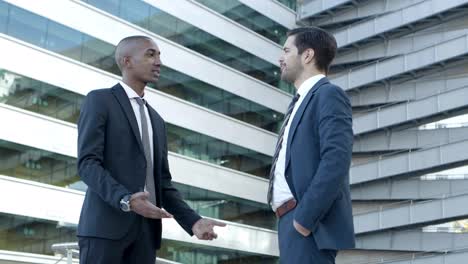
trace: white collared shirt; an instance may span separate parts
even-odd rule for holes
[[[312,89],[315,84],[325,77],[323,74],[318,74],[304,81],[297,91],[300,96],[294,107],[290,117],[284,131],[282,145],[281,149],[279,153],[274,173],[273,194],[271,206],[274,212],[280,206],[287,201],[293,198],[292,193],[286,181],[285,174],[286,158],[286,154],[288,138],[289,134],[290,126],[298,109],[302,103],[308,92]]]
[[[126,93],[130,101],[130,103],[133,109],[137,122],[140,134],[140,138],[142,138],[142,134],[141,119],[140,111],[139,109],[140,107],[135,98],[140,97],[133,89],[122,81],[119,81],[120,85],[122,86]],[[151,121],[148,110],[147,106],[144,108],[148,126],[148,132],[150,144],[150,150],[152,161],[154,161],[153,139],[153,130]],[[140,98],[144,99],[144,96]]]

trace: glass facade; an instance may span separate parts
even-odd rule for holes
[[[288,91],[291,87],[279,82],[278,66],[265,61],[184,21],[183,17],[174,17],[141,0],[82,0],[106,12],[159,35],[232,68],[247,74],[261,81]],[[116,75],[121,74],[114,61],[115,46],[31,12],[26,5],[24,9],[0,0],[0,32],[19,40]],[[147,85],[151,88],[272,132],[277,132],[285,115],[167,67],[163,67],[159,82],[155,85]],[[10,64],[0,69],[0,104],[26,110],[30,115],[37,114],[72,123],[77,122],[84,96],[60,87],[9,71]],[[88,188],[79,178],[76,166],[76,158],[12,142],[0,137],[0,175],[82,191]],[[236,145],[167,123],[168,148],[171,152],[267,179],[271,164],[271,157]],[[19,215],[12,215],[8,209],[0,213],[0,250],[52,255],[51,244],[76,241],[76,225]],[[220,191],[212,191],[174,182],[175,187],[179,190],[187,203],[201,215],[262,229],[277,230],[277,219],[269,207],[265,204],[225,194]],[[192,243],[164,239],[163,246],[158,252],[158,257],[183,263],[196,264],[245,264],[278,264],[278,257],[217,247],[216,241],[208,246]],[[281,44],[285,28],[237,1],[197,1],[267,38]],[[253,232],[254,228],[247,227],[243,232]],[[23,63],[38,64],[32,60]],[[114,19],[103,14],[109,21]],[[7,261],[0,258],[0,263]]]
[[[261,177],[267,178],[269,170],[271,166],[271,157],[233,144],[180,127],[167,123],[168,145],[169,151],[193,158],[209,162],[214,164],[244,172]],[[0,102],[66,121],[76,123],[78,118],[81,104],[84,96],[41,82],[3,70],[0,73],[0,80],[3,73],[4,79],[9,85],[0,85]]]
[[[265,178],[268,178],[270,167],[271,169],[271,157],[267,156],[245,148],[224,142],[214,138],[183,128],[168,124],[167,123],[168,150],[186,156],[205,161],[225,167]]]
[[[286,39],[287,28],[269,18],[237,0],[226,0],[222,1],[216,0],[195,0],[202,4],[236,22],[269,39],[281,45],[283,45]]]
[[[0,175],[8,176],[52,185],[62,187],[68,187],[79,190],[86,191],[86,186],[80,180],[77,171],[75,158],[70,157],[39,149],[10,142],[0,139]],[[215,192],[210,191],[179,183],[174,183],[190,206],[200,214],[206,216],[225,220],[233,222],[271,229],[276,229],[276,218],[267,205]]]
[[[280,80],[280,69],[278,65],[274,65],[229,43],[206,32],[141,0],[81,0],[98,8],[148,30],[197,52],[255,78],[286,91],[292,93],[294,90],[292,86]]]
[[[193,244],[178,241],[164,240],[162,248],[157,253],[158,257],[186,264],[275,264],[279,263],[277,257],[267,256],[262,255],[219,248],[197,245],[195,248]]]
[[[4,33],[5,32],[6,32],[8,17],[9,8],[9,4],[6,3],[2,1],[0,1],[0,32]]]
[[[115,74],[120,76],[120,71],[115,63],[113,55],[115,47],[107,43],[24,10],[0,1],[2,10],[7,12],[0,13],[0,22],[5,21],[0,27],[4,29],[2,32],[19,39],[95,67]],[[280,113],[213,86],[167,67],[163,67],[160,80],[156,86],[150,85],[156,89],[185,100],[273,132],[277,132],[281,125],[284,115]]]
[[[276,0],[281,3],[287,7],[295,11],[297,7],[297,0]]]
[[[278,132],[281,126],[284,115],[280,113],[226,91],[218,88],[166,67],[163,67],[161,76],[157,84],[149,84],[149,86],[168,94],[172,95],[195,104],[205,107],[209,109],[272,132]]]
[[[75,182],[79,181],[79,177],[77,173],[76,159],[71,157],[66,156],[35,148],[14,143],[0,139],[0,175],[9,176],[22,179],[34,181],[61,187],[65,187]]]
[[[74,123],[78,120],[80,108],[83,98],[83,96],[55,86],[5,70],[0,68],[0,103],[3,103],[30,111]]]
[[[5,250],[40,254],[47,255],[55,255],[51,249],[52,244],[58,243],[77,242],[76,233],[76,226],[54,221],[9,214],[4,213],[0,213],[0,249]],[[277,258],[255,254],[226,249],[203,246],[197,245],[195,249],[193,244],[170,240],[163,240],[162,247],[157,253],[158,257],[187,264],[220,264],[224,263],[237,264],[251,263],[252,264],[269,264],[277,263]]]
[[[189,205],[201,215],[214,218],[226,220],[232,222],[254,226],[268,229],[277,230],[277,219],[273,212],[267,205],[231,196],[221,193],[206,190],[187,185],[176,183],[174,183],[175,187],[181,192],[184,199]]]
[[[0,1],[0,8],[8,11],[0,13],[1,17],[0,22],[2,21],[6,24],[0,26],[5,30],[1,32],[39,47],[44,48],[70,58],[109,72],[120,75],[120,71],[114,61],[113,52],[114,54],[114,46],[77,31],[25,10],[10,4],[5,4],[5,1]]]
[[[74,226],[65,225],[59,222],[51,221],[28,217],[3,213],[0,213],[0,249],[5,250],[32,253],[48,255],[55,255],[51,249],[52,244],[58,243],[73,242],[77,241],[76,234],[76,227]]]

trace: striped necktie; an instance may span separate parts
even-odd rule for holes
[[[285,115],[283,123],[281,129],[279,133],[278,141],[276,145],[275,151],[272,161],[273,159],[272,165],[269,176],[270,176],[269,186],[267,200],[268,200],[268,204],[271,205],[272,200],[273,188],[274,177],[276,165],[278,159],[279,153],[282,147],[284,132],[289,120],[295,105],[298,100],[300,96],[299,94],[296,94],[293,98],[289,106]]]

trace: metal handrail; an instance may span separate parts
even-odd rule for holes
[[[368,108],[362,111],[359,111],[359,114],[366,114],[370,112],[379,111],[382,109],[390,107],[395,105],[408,103],[413,102],[418,100],[399,100],[401,101],[395,101],[388,103],[384,105]],[[430,97],[430,96],[426,97],[417,99],[419,100],[424,99]],[[433,94],[432,96],[434,96]]]
[[[78,258],[79,256],[79,247],[77,242],[71,242],[69,243],[63,243],[53,244],[51,247],[54,253],[57,253],[62,256],[55,264],[59,263],[63,258],[67,257],[67,264],[72,264],[73,262],[73,257]]]
[[[397,150],[385,153],[377,156],[373,159],[368,160],[359,162],[352,162],[351,168],[357,166],[375,162],[379,160],[385,159],[396,155],[405,153],[416,152],[409,149],[400,149],[398,150]],[[427,145],[427,147],[430,146],[432,145]],[[424,148],[424,145],[423,147],[420,148]]]
[[[67,257],[67,264],[73,264],[73,258],[79,258],[79,246],[77,242],[69,242],[67,243],[61,243],[53,244],[51,247],[54,253],[61,255],[61,258],[54,264],[58,264],[63,258]],[[156,264],[181,264],[178,262],[176,262],[164,259],[158,258],[156,258],[155,261]]]
[[[452,123],[447,123],[439,124],[435,124],[436,128],[435,129],[453,128],[463,128],[468,127],[468,122],[456,122]],[[420,128],[420,130],[433,130],[433,128]]]
[[[450,173],[452,174],[446,173],[448,174],[431,174],[420,176],[415,177],[413,178],[417,178],[422,181],[428,181],[447,180],[467,180],[468,178],[468,173]],[[431,177],[435,178],[436,179],[431,179]],[[449,178],[453,177],[452,178],[452,179]]]

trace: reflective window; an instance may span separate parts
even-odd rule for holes
[[[49,23],[47,30],[47,35],[45,41],[45,48],[51,51],[64,55],[68,57],[76,60],[80,60],[82,56],[82,48],[81,50],[82,37],[83,37],[81,33],[57,23]]]
[[[234,94],[218,88],[166,67],[163,67],[160,79],[156,85],[149,84],[149,86],[161,91],[172,95],[190,102],[207,108],[234,118],[251,124],[273,132],[278,132],[280,128],[284,115],[238,96]]]
[[[78,119],[80,106],[82,102],[83,96],[52,85],[29,78],[4,70],[0,69],[0,102],[30,111],[56,118],[62,120],[75,123]]]
[[[275,264],[279,263],[277,257],[268,256],[245,252],[220,248],[211,247],[197,244],[195,248],[193,244],[179,241],[167,240],[163,240],[161,249],[157,251],[158,257],[185,264],[221,264],[225,263],[234,264]]]
[[[112,14],[116,16],[119,16],[119,10],[120,0],[87,0],[85,1],[99,9],[105,9],[107,12]]]
[[[12,36],[32,44],[42,47],[44,47],[46,37],[47,27],[47,19],[36,15],[33,15],[29,12],[25,10],[11,6],[10,9],[7,33]]]
[[[168,147],[170,151],[232,169],[267,178],[271,165],[271,157],[227,142],[180,127],[167,123]],[[76,123],[78,119],[81,104],[84,96],[29,78],[18,75],[4,70],[0,70],[0,102],[45,115],[66,121]]]
[[[3,2],[0,2],[0,33],[4,33],[6,32],[7,24],[8,19],[9,5]]]
[[[169,124],[167,124],[168,150],[186,156],[205,161],[232,169],[244,172],[265,178],[268,178],[268,174],[271,167],[271,157],[267,156],[245,148],[231,144],[222,141],[184,128]]]
[[[76,234],[76,226],[69,226],[63,223],[22,216],[3,213],[0,213],[0,249],[5,250],[41,254],[50,255],[54,255],[51,249],[52,244],[77,241]]]
[[[297,0],[276,0],[281,3],[287,7],[295,11],[296,11],[297,4]]]
[[[120,72],[114,60],[114,46],[49,20],[44,19],[30,12],[11,6],[10,24],[14,23],[8,27],[8,34],[17,38],[50,50],[79,61],[120,76]],[[188,101],[262,128],[274,132],[278,131],[285,115],[218,88],[167,67],[163,67],[160,81],[157,86],[149,85],[156,89]],[[28,24],[33,22],[34,26]],[[19,16],[14,18],[15,14]],[[0,4],[4,4],[1,0]]]
[[[181,192],[184,199],[190,206],[200,214],[204,216],[215,218],[248,225],[269,229],[277,230],[277,219],[273,212],[267,205],[231,196],[224,194],[206,190],[187,185],[176,183],[173,185]]]
[[[0,213],[0,249],[5,250],[48,255],[55,255],[51,249],[52,244],[58,243],[77,242],[76,233],[76,225],[70,225],[65,223],[23,216]],[[257,254],[194,244],[183,242],[163,239],[162,247],[157,253],[158,257],[187,264],[218,264],[222,263],[239,264],[273,264],[277,263],[277,257],[266,256]]]
[[[114,52],[115,46],[99,40],[85,34],[83,34],[83,40],[82,47],[83,53],[81,61],[85,63],[95,67],[112,73],[116,75],[121,75],[120,71],[115,61],[114,56]]]
[[[283,45],[286,38],[287,28],[269,18],[237,0],[225,0],[221,1],[217,0],[195,0],[198,2],[238,23],[267,38],[281,45]]]
[[[70,157],[47,151],[2,140],[0,140],[0,175],[3,175],[48,184],[61,187],[66,187],[82,191],[86,191],[86,185],[80,179],[77,173],[76,162],[75,158]],[[276,218],[271,210],[267,205],[228,195],[174,182],[174,186],[182,193],[182,195],[189,205],[200,214],[204,216],[270,229],[277,229],[276,224]]]
[[[108,8],[104,2],[96,6],[103,10],[142,27],[195,51],[262,81],[291,93],[294,91],[293,86],[281,81],[280,80],[280,70],[278,65],[274,65],[229,43],[210,34],[186,22],[140,0],[121,0],[119,7],[118,16],[115,10],[115,1],[110,2]],[[253,24],[260,23],[260,19],[255,20],[252,15],[250,22],[243,22]],[[92,5],[97,1],[81,0]],[[278,32],[278,36],[284,34]],[[262,22],[265,27],[265,22]]]
[[[0,140],[0,174],[17,178],[34,181],[57,186],[65,187],[72,183],[79,181],[76,165],[76,159],[62,155],[10,142],[4,140]]]
[[[119,12],[119,17],[132,23],[140,26],[144,28],[148,28],[148,25],[150,13],[150,9],[148,4],[140,0],[126,0],[120,1]],[[107,11],[108,8],[104,7],[101,9]]]

